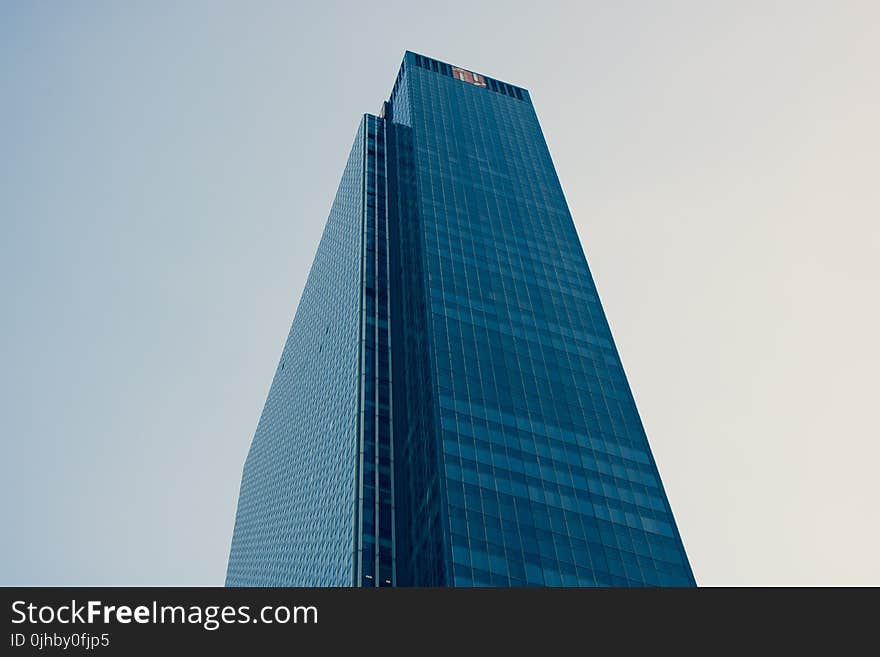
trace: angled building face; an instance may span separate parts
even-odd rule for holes
[[[227,585],[436,586],[589,586],[694,585],[694,580],[627,381],[528,92],[491,78],[408,52],[381,116],[364,115],[245,465],[227,576]]]

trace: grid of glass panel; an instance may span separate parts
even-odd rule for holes
[[[433,393],[429,354],[424,270],[412,143],[412,129],[397,121],[401,118],[386,104],[386,129],[389,153],[389,227],[392,292],[391,299],[391,335],[394,355],[395,465],[396,535],[397,563],[398,584],[405,585],[441,586],[448,582],[447,567],[443,546],[443,517],[439,447],[436,437],[436,397]],[[405,94],[406,80],[405,75],[396,89]],[[405,117],[405,106],[397,105],[401,115]]]
[[[398,216],[402,237],[416,245],[422,261],[425,317],[421,324],[405,315],[402,334],[425,331],[434,427],[417,435],[408,430],[400,449],[416,450],[420,439],[437,442],[435,470],[440,473],[439,495],[429,504],[406,506],[411,516],[400,520],[412,540],[440,514],[443,564],[432,570],[445,581],[432,581],[427,568],[414,569],[411,584],[494,585],[692,585],[694,581],[612,337],[528,93],[502,93],[446,75],[443,66],[423,66],[408,52],[391,100],[390,120],[410,132],[415,207],[413,217]],[[430,480],[431,465],[422,472]]]
[[[353,557],[358,433],[358,394],[361,281],[361,240],[364,199],[364,126],[358,132],[280,360],[244,468],[226,580],[228,586],[351,586],[355,566]]]

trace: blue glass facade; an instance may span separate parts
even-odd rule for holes
[[[359,334],[364,197],[363,191],[365,130],[362,122],[353,146],[244,466],[226,581],[230,586],[348,586],[352,580],[356,465],[359,425]]]
[[[628,384],[528,92],[524,89],[408,52],[381,117],[365,116],[351,159],[340,189],[328,226],[344,224],[353,244],[322,244],[281,360],[299,358],[306,370],[288,380],[276,375],[245,469],[228,577],[228,583],[480,586],[591,586],[694,585],[694,580]],[[305,361],[323,323],[302,319],[322,304],[339,324],[323,328],[334,357]],[[353,276],[312,285],[315,269]],[[360,176],[361,196],[345,195]],[[284,486],[298,503],[285,502]],[[316,476],[324,486],[307,487]]]

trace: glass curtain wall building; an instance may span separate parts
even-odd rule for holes
[[[528,92],[523,88],[407,51],[390,96],[379,115],[363,117],[244,467],[226,585],[286,586],[693,586],[695,581],[587,263]]]

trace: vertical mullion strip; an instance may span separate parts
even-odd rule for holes
[[[354,527],[353,586],[360,587],[362,583],[362,557],[363,543],[362,539],[363,517],[362,509],[363,493],[364,424],[363,415],[365,411],[364,398],[364,354],[365,313],[366,304],[365,293],[366,274],[365,270],[366,242],[366,170],[366,119],[361,123],[361,213],[360,250],[361,254],[360,281],[360,307],[358,315],[359,326],[358,343],[358,361],[357,392],[358,400],[357,419],[356,490]]]
[[[371,215],[372,221],[370,228],[374,237],[374,251],[372,264],[374,297],[373,317],[374,329],[372,334],[374,351],[373,373],[372,378],[373,388],[374,416],[372,420],[374,424],[374,536],[374,586],[380,586],[379,552],[380,520],[379,469],[380,462],[379,427],[379,388],[378,379],[380,352],[378,324],[379,302],[378,289],[379,285],[378,276],[378,199],[377,195],[378,167],[378,128],[374,142],[373,165],[371,183],[374,201],[373,211]],[[374,119],[370,118],[372,124]]]
[[[389,458],[390,485],[391,563],[392,586],[396,586],[397,582],[396,571],[396,533],[395,500],[394,457],[394,413],[392,392],[393,388],[393,352],[391,340],[391,301],[390,278],[391,274],[390,255],[390,237],[389,214],[390,201],[388,191],[388,165],[387,122],[383,122],[383,165],[385,185],[384,193],[385,199],[384,225],[385,229],[385,274],[383,283],[386,290],[386,310],[385,315],[388,339],[387,350],[388,361],[387,365],[388,377],[387,381],[389,405]]]

